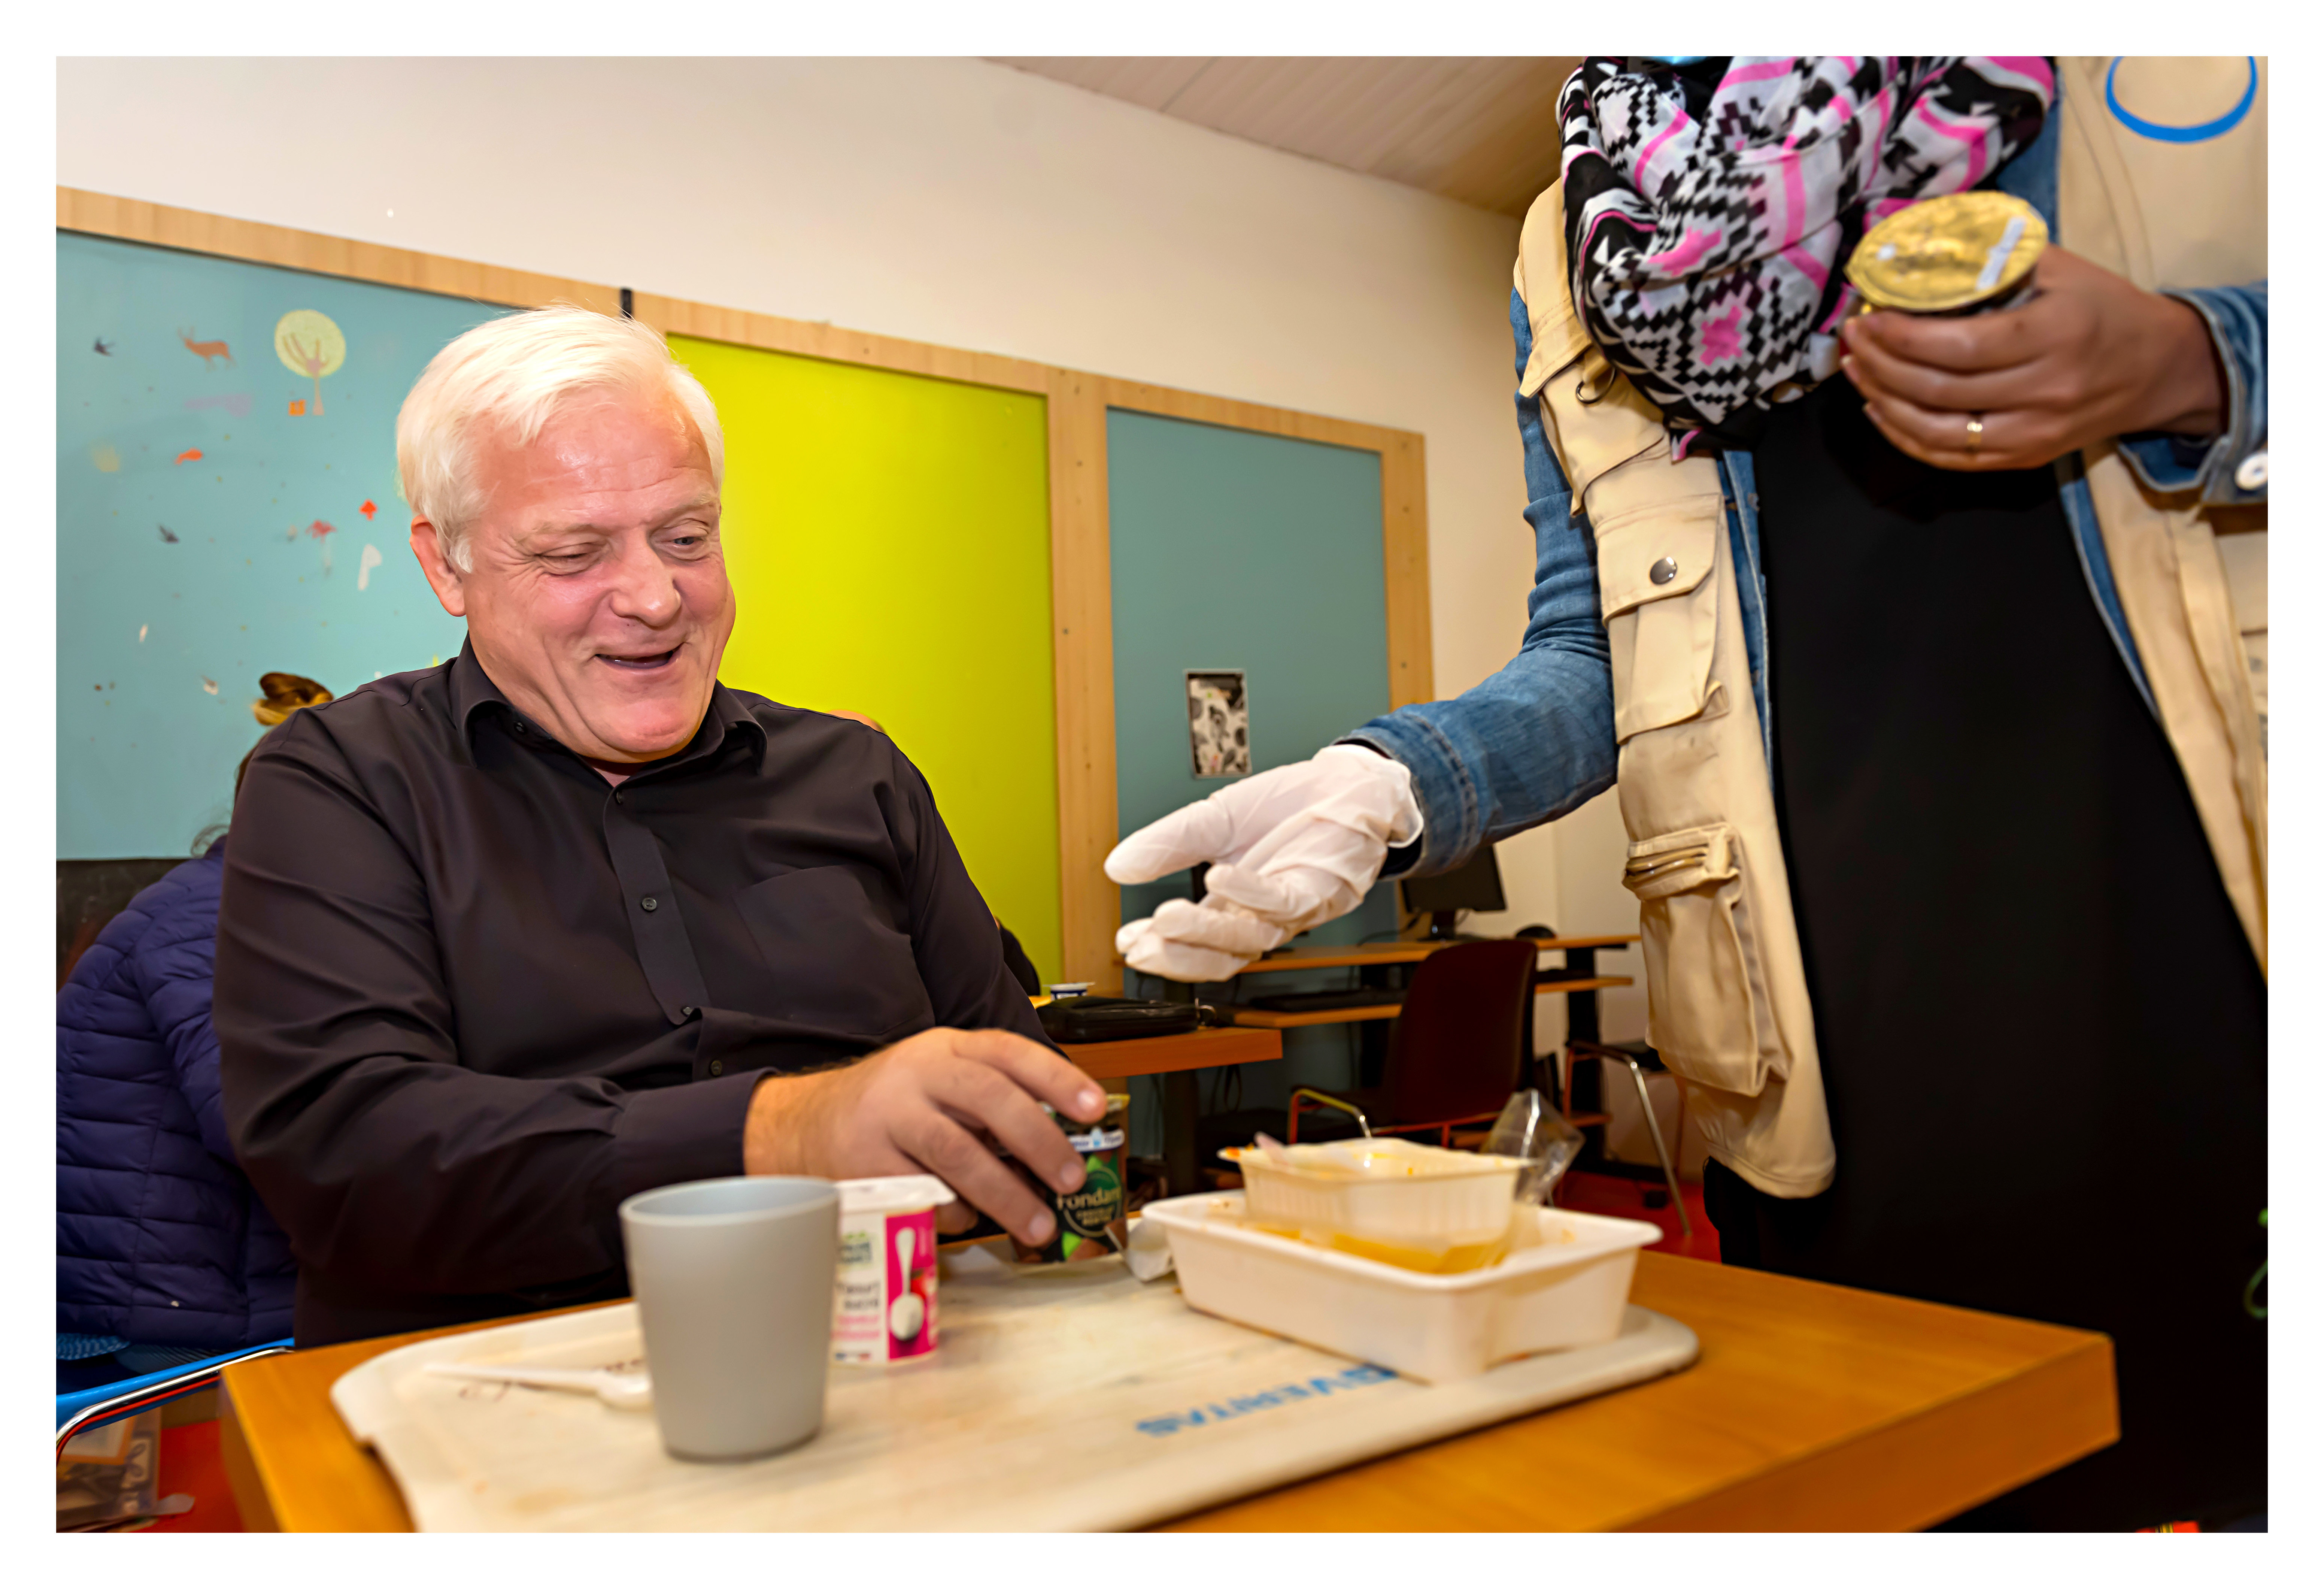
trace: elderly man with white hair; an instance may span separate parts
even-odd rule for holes
[[[251,760],[225,862],[215,997],[225,1107],[237,1155],[300,1261],[295,1335],[305,1345],[621,1296],[627,1288],[615,1206],[633,1191],[742,1172],[856,1177],[930,1169],[1023,1240],[1047,1241],[1054,1217],[998,1149],[1062,1192],[1081,1185],[1082,1165],[1049,1114],[1095,1119],[1102,1094],[1046,1043],[923,778],[885,736],[859,723],[779,705],[716,682],[736,609],[719,541],[723,441],[713,404],[649,328],[561,307],[491,320],[446,346],[409,394],[396,436],[414,551],[445,609],[468,622],[468,643],[450,664],[384,679],[284,724]]]

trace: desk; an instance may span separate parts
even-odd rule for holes
[[[1422,960],[1460,940],[1402,939],[1384,943],[1352,946],[1306,946],[1274,951],[1242,966],[1238,975],[1277,971],[1406,964]],[[1568,952],[1568,971],[1585,975],[1594,965],[1594,952],[1600,949],[1618,949],[1638,941],[1638,934],[1551,938],[1533,940],[1539,949]],[[1575,953],[1586,956],[1582,965],[1573,963]]]
[[[1066,1057],[1094,1077],[1113,1080],[1145,1075],[1161,1076],[1166,1173],[1172,1195],[1200,1190],[1197,1138],[1200,1104],[1194,1072],[1204,1067],[1260,1062],[1281,1058],[1282,1039],[1275,1033],[1207,1027],[1184,1034],[1093,1044],[1059,1044]]]
[[[1280,1030],[1316,1025],[1393,1019],[1401,1013],[1401,1000],[1394,997],[1394,990],[1382,990],[1382,1002],[1306,1011],[1273,1011],[1241,1005],[1219,1006],[1220,1013],[1237,1028]],[[1591,993],[1604,989],[1632,985],[1633,979],[1627,976],[1570,977],[1566,972],[1553,970],[1540,973],[1536,979],[1536,993]]]
[[[1169,1527],[1209,1530],[1894,1529],[1923,1528],[2111,1443],[2117,1436],[2111,1343],[2101,1335],[1648,1252],[1640,1255],[1632,1299],[1687,1323],[1702,1344],[1697,1365],[1669,1378],[1481,1429],[1201,1512]],[[410,1521],[386,1470],[349,1436],[327,1401],[330,1384],[359,1363],[420,1337],[411,1334],[239,1363],[226,1370],[221,1441],[245,1526],[306,1530],[408,1530]]]
[[[1600,1034],[1597,991],[1632,984],[1631,977],[1597,975],[1596,956],[1599,951],[1622,949],[1638,941],[1637,934],[1565,937],[1533,940],[1541,951],[1563,951],[1566,965],[1536,973],[1536,992],[1569,994],[1567,1029],[1571,1039],[1597,1042]],[[1238,975],[1287,971],[1418,963],[1452,944],[1449,940],[1419,939],[1357,946],[1313,946],[1277,951],[1244,965]],[[1222,1012],[1234,1026],[1273,1030],[1393,1018],[1400,1013],[1401,1001],[1387,989],[1378,1002],[1336,1009],[1295,1012],[1265,1011],[1240,1005],[1224,1007]],[[1528,1056],[1534,1047],[1530,1004],[1524,1035]]]

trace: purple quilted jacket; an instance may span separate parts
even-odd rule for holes
[[[235,1165],[220,1109],[217,1043],[211,1026],[212,982],[223,843],[143,891],[102,932],[58,994],[57,1327],[60,1335],[118,1337],[141,1345],[227,1350],[289,1336],[296,1272],[287,1241]]]

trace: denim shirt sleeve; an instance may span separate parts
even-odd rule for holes
[[[2119,443],[2128,465],[2154,490],[2168,493],[2200,491],[2200,501],[2211,506],[2264,503],[2266,499],[2268,284],[2264,281],[2245,286],[2167,291],[2165,295],[2187,303],[2204,319],[2228,383],[2226,430],[2207,442],[2159,434],[2122,437]]]
[[[1537,403],[1520,394],[1517,402],[1530,502],[1524,513],[1536,538],[1536,570],[1526,630],[1518,654],[1496,673],[1454,699],[1408,707],[1364,725],[1342,741],[1363,744],[1407,765],[1425,823],[1419,841],[1392,853],[1384,876],[1432,873],[1457,864],[1478,847],[1563,815],[1613,784],[1617,767],[1608,640],[1600,617],[1592,542],[1572,514],[1572,494],[1546,442]],[[1531,354],[1530,322],[1521,297],[1512,291],[1511,314],[1520,374]]]

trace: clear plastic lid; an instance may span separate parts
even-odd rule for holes
[[[844,1214],[890,1214],[913,1212],[955,1202],[954,1191],[935,1175],[918,1174],[839,1180],[835,1184]]]

